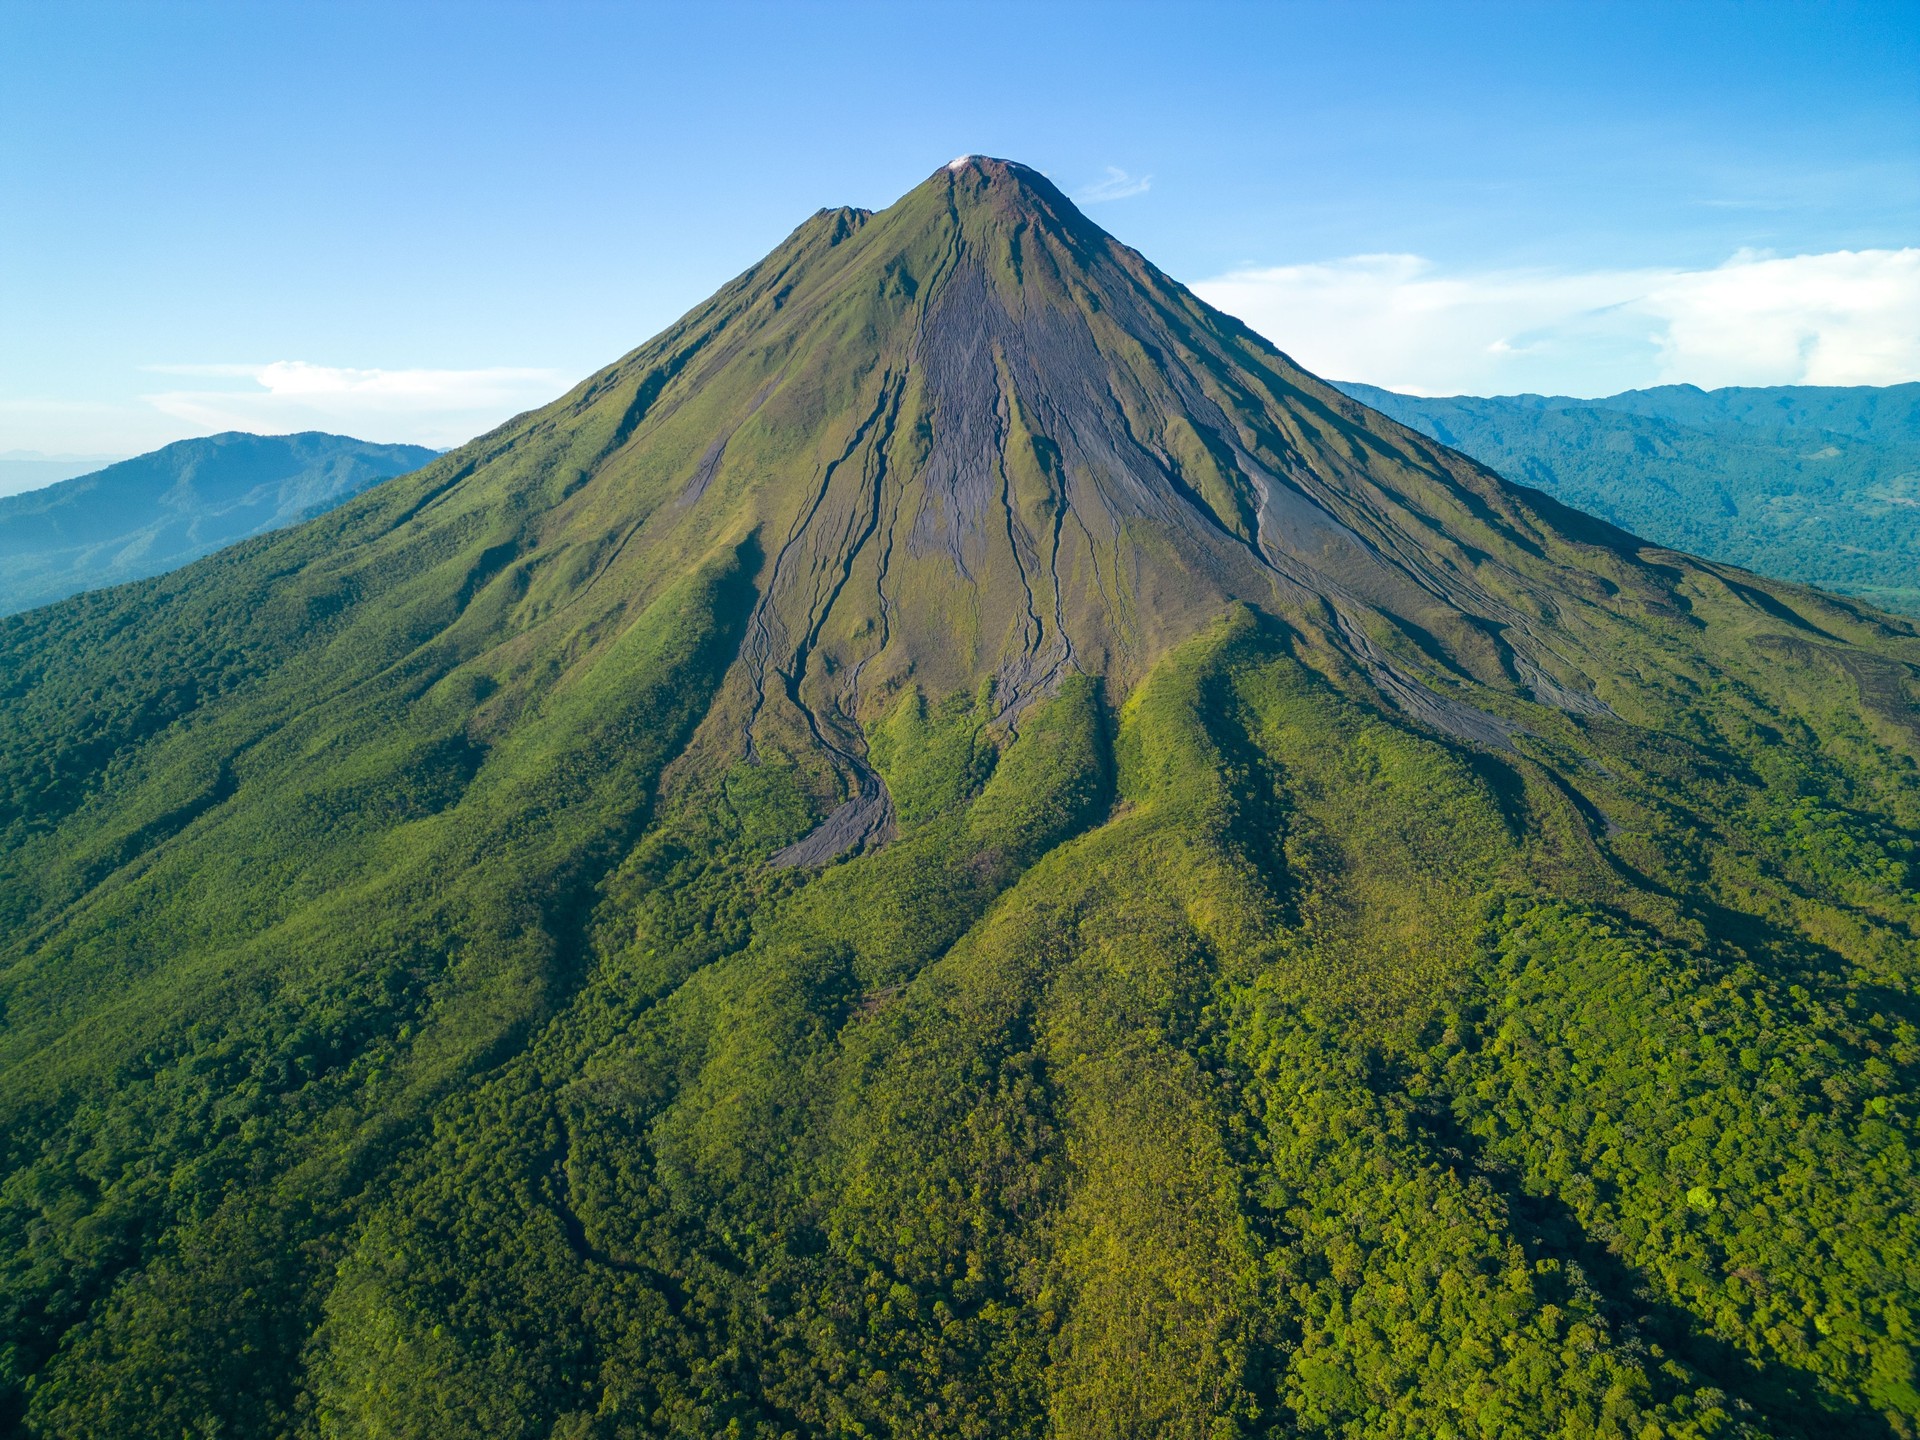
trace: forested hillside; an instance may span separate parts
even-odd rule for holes
[[[1920,635],[1906,619],[1648,543],[1499,477],[1324,384],[1092,225],[1034,171],[976,156],[943,168],[887,211],[825,210],[700,308],[564,397],[322,516],[157,577],[0,622],[0,1426],[43,1437],[1233,1436],[1910,1437],[1919,1429]]]
[[[1668,386],[1592,400],[1534,396],[1426,398],[1403,395],[1360,384],[1341,384],[1341,390],[1510,477],[1648,538],[1771,575],[1857,596],[1887,608],[1920,614],[1920,383],[1882,387],[1736,387],[1706,392],[1691,386]]]

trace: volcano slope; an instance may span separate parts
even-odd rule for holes
[[[41,1436],[1910,1436],[1916,1432],[1916,970],[1920,638],[1908,621],[1648,545],[1516,486],[1335,392],[1093,226],[1031,170],[969,158],[882,211],[826,210],[682,322],[558,400],[327,515],[164,576],[0,622],[0,914],[0,1279],[4,1424]]]

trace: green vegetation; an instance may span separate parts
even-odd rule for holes
[[[0,622],[0,1429],[53,1438],[1123,1436],[1910,1437],[1920,1432],[1920,1216],[1912,1202],[1920,1105],[1920,639],[1908,624],[1790,586],[1631,544],[1344,401],[1098,233],[1030,173],[979,161],[938,175],[881,216],[827,211],[681,325],[549,407],[304,524],[153,579]],[[824,864],[769,863],[821,833],[850,837]]]
[[[1920,386],[1735,388],[1706,392],[1679,385],[1591,400],[1536,396],[1423,398],[1345,383],[1343,391],[1508,476],[1655,541],[1772,575],[1860,597],[1887,608],[1920,614]]]

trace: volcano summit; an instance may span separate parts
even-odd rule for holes
[[[1913,1146],[1920,1058],[1920,638],[1907,620],[1650,545],[1516,485],[1342,395],[1094,226],[1034,170],[968,155],[881,212],[829,209],[664,333],[552,403],[312,521],[160,577],[0,621],[0,1134],[0,1419],[43,1436],[1913,1435],[1920,1233]]]

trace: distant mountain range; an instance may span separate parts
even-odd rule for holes
[[[234,542],[317,515],[384,479],[419,468],[437,457],[434,450],[414,445],[378,444],[317,431],[274,437],[230,432],[189,440],[24,494],[0,497],[0,614],[23,610],[87,590],[159,574]]]
[[[1707,391],[1688,385],[1658,387],[1592,400],[1537,395],[1425,398],[1344,382],[1343,392],[1517,480],[1662,544],[1913,613],[1920,613],[1920,383],[1881,387],[1738,387]]]

